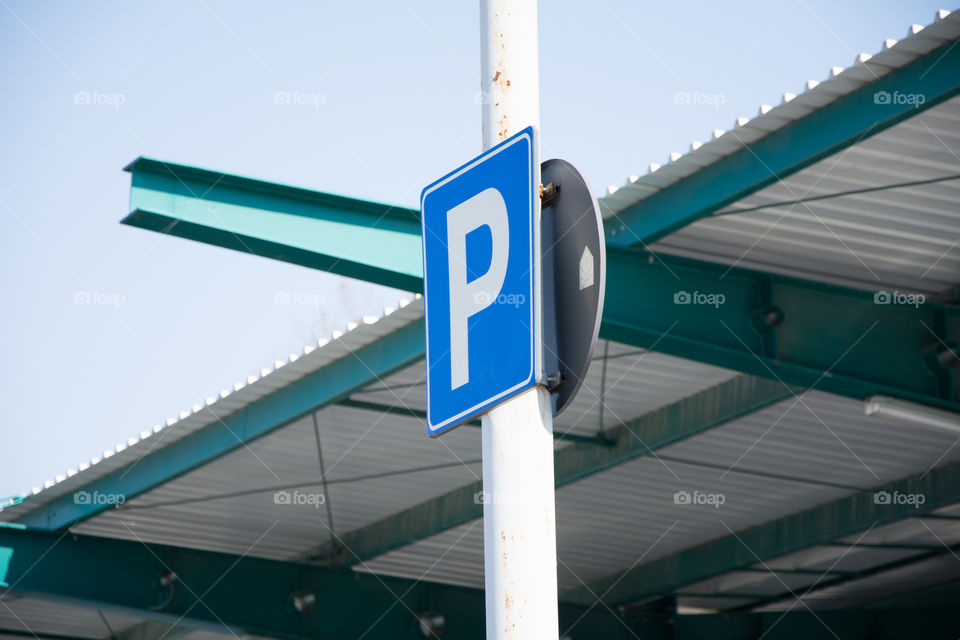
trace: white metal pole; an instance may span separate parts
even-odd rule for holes
[[[483,483],[486,500],[484,507],[484,531],[486,630],[488,640],[520,639],[527,640],[557,640],[559,633],[557,594],[553,423],[548,391],[537,385],[493,409],[482,417],[482,449]],[[537,0],[480,0],[483,150],[487,149],[530,124],[539,129],[539,98]],[[539,197],[535,197],[535,222],[539,223]]]

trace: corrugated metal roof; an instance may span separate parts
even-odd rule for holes
[[[703,389],[735,377],[737,372],[618,343],[601,340],[597,346],[593,360],[581,390],[567,409],[554,422],[556,432],[583,435],[596,434],[600,428],[600,398],[603,397],[603,428],[608,429],[630,419],[665,406]],[[392,376],[387,384],[379,383],[350,397],[387,406],[397,405],[399,397],[404,407],[424,411],[426,407],[424,363],[420,362]]]
[[[651,245],[657,251],[869,290],[897,290],[935,294],[960,282],[960,157],[954,149],[960,150],[960,98],[954,98],[823,160]],[[890,189],[889,185],[911,185]]]
[[[557,490],[557,523],[561,589],[572,588],[631,566],[758,524],[910,475],[935,465],[960,459],[960,447],[943,456],[956,439],[941,432],[912,429],[864,415],[861,402],[814,391],[805,395],[802,404],[792,398],[648,455]],[[364,570],[410,577],[430,566],[430,579],[474,586],[482,585],[482,527],[467,533],[468,524],[368,561]],[[676,491],[724,494],[726,501],[721,507],[678,505],[672,500]],[[440,560],[438,550],[448,550],[463,534],[464,538]]]
[[[899,594],[912,592],[930,586],[947,584],[960,578],[960,563],[954,555],[947,553],[935,557],[915,562],[892,570],[879,572],[862,579],[853,580],[814,591],[808,594],[798,593],[801,601],[811,608],[822,609],[849,609],[890,599]],[[777,611],[789,608],[790,602],[757,608],[761,611]]]
[[[0,606],[0,629],[23,632],[29,634],[54,634],[87,638],[97,638],[108,637],[110,633],[103,618],[116,633],[125,630],[137,624],[137,618],[118,614],[113,612],[100,612],[86,608],[55,602],[5,593]],[[22,640],[22,636],[5,635],[0,631],[0,640]]]
[[[324,489],[312,419],[308,416],[217,460],[126,503],[123,508],[101,514],[73,528],[79,533],[127,538],[281,559],[291,558],[330,539],[326,504],[305,497],[300,505],[292,494],[323,495],[332,510],[334,531],[341,534],[479,478],[480,429],[459,428],[439,439],[429,439],[419,419],[334,406],[317,413],[328,486]],[[292,497],[289,503],[276,503],[276,491],[287,491]]]
[[[807,606],[823,609],[853,608],[884,601],[927,586],[949,583],[960,578],[960,563],[954,550],[960,542],[960,521],[917,517],[874,528],[863,534],[842,538],[838,541],[850,544],[893,545],[929,545],[929,549],[917,549],[829,546],[820,546],[794,554],[778,563],[768,563],[769,568],[797,565],[821,570],[826,562],[835,571],[870,572],[862,577],[855,577],[837,584],[797,595]],[[758,607],[757,611],[781,611],[796,605],[794,597]],[[881,569],[885,565],[911,558],[911,562],[898,564],[889,569]],[[956,507],[934,513],[955,515]]]
[[[0,640],[23,640],[24,635],[16,635],[2,631],[18,632],[29,637],[45,638],[47,634],[79,639],[87,638],[94,639],[114,637],[132,632],[132,638],[151,637],[141,625],[145,623],[138,618],[120,614],[113,611],[92,609],[61,602],[8,593],[3,595],[0,607]],[[194,629],[176,626],[166,637],[179,640],[237,640],[236,634],[224,627],[221,632],[208,629]]]
[[[960,284],[960,208],[960,156],[960,98],[955,98],[906,120],[835,155],[822,160],[650,245],[655,251],[875,291],[903,290],[931,295]],[[754,119],[739,118],[731,131],[715,131],[713,140],[703,145],[695,141],[687,154],[672,154],[667,165],[652,165],[646,176],[634,178],[599,201],[605,216],[614,215],[712,163],[911,62],[960,35],[960,14],[940,11],[928,27],[912,26],[904,41],[887,40],[876,56],[861,54],[848,69],[833,68],[829,78],[820,84],[810,80],[801,95],[786,94],[779,107],[762,106]]]
[[[437,439],[428,439],[422,418],[335,405],[316,412],[328,486],[324,493],[312,417],[303,418],[217,460],[74,527],[76,532],[195,547],[274,558],[293,558],[330,538],[326,506],[274,504],[274,492],[280,490],[325,494],[331,508],[334,531],[339,535],[480,479],[480,429],[464,425]],[[606,386],[608,406],[604,420],[610,427],[733,377],[734,372],[612,343],[608,353]],[[420,362],[372,384],[370,392],[355,394],[351,397],[387,407],[422,408],[426,389],[420,384],[424,364]],[[595,432],[601,375],[591,372],[588,383],[596,388],[582,393],[586,419],[577,425],[576,402],[557,430],[568,428],[585,434]],[[602,355],[592,364],[592,371],[604,367]]]
[[[875,528],[863,533],[838,539],[837,544],[818,546],[752,566],[750,571],[736,571],[684,587],[680,592],[698,595],[683,599],[688,606],[728,608],[730,604],[718,605],[718,599],[702,597],[714,593],[728,597],[739,594],[784,597],[771,604],[762,604],[757,611],[781,611],[797,606],[793,592],[803,601],[818,608],[849,608],[882,600],[924,585],[935,584],[960,577],[960,564],[949,549],[960,541],[960,522],[926,518],[906,520]],[[858,546],[870,544],[930,545],[930,550]],[[917,560],[901,568],[877,570],[883,566],[913,558]],[[862,577],[842,575],[851,572],[859,573],[870,572]],[[799,569],[812,573],[792,574],[787,572]],[[826,583],[845,579],[835,586]]]

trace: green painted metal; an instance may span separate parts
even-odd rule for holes
[[[943,604],[940,608],[926,607],[873,611],[851,610],[817,610],[812,612],[800,607],[788,612],[680,615],[672,620],[673,640],[680,640],[708,638],[712,640],[885,640],[900,640],[906,638],[922,638],[926,640],[955,640],[960,623],[960,609]]]
[[[936,543],[904,543],[888,542],[876,543],[854,542],[842,542],[832,541],[826,544],[830,546],[853,547],[871,549],[894,550],[934,551],[943,549],[943,545]]]
[[[10,585],[7,579],[10,563],[12,556],[12,550],[0,547],[0,587],[9,587]]]
[[[929,303],[915,306],[875,303],[874,293],[781,276],[640,251],[608,248],[608,284],[601,333],[602,337],[756,375],[779,378],[786,383],[859,399],[879,394],[895,396],[960,412],[960,376],[948,369],[931,370],[924,354],[928,349],[956,339],[960,328],[960,308]],[[691,297],[697,293],[716,296],[717,304],[673,304],[677,294]]]
[[[605,221],[605,230],[608,246],[642,246],[663,237],[810,165],[942,102],[960,93],[960,76],[955,72],[960,66],[960,49],[950,42],[902,68],[894,71],[770,134],[646,198]],[[909,104],[877,104],[873,96],[880,91],[921,94],[926,100],[920,107]],[[724,135],[737,136],[735,129]]]
[[[227,416],[218,416],[216,405],[203,409],[217,420],[208,426],[152,452],[136,462],[89,483],[82,488],[89,493],[123,495],[127,500],[219,457],[322,407],[340,400],[374,382],[423,358],[424,354],[424,323],[419,319],[382,338],[353,352]],[[18,523],[50,530],[69,526],[110,508],[113,504],[96,504],[91,500],[78,504],[73,494],[67,494],[19,518]]]
[[[414,615],[428,610],[442,614],[447,622],[444,637],[464,640],[484,638],[484,596],[481,590],[276,560],[115,539],[3,527],[0,531],[0,548],[12,549],[11,580],[16,586],[9,595],[70,601],[76,605],[134,616],[146,621],[134,628],[145,631],[148,639],[172,625],[215,630],[282,638],[364,638],[368,640],[421,638]],[[621,610],[560,603],[560,627],[566,637],[579,638],[681,640],[708,637],[720,640],[754,640],[759,637],[787,640],[838,636],[845,639],[900,638],[908,630],[913,638],[954,638],[960,615],[953,602],[938,602],[936,607],[810,612],[677,615],[671,609],[655,610],[647,608]],[[297,592],[316,596],[315,608],[307,614],[297,612],[290,597]],[[176,586],[171,594],[159,579],[167,571],[176,575]],[[121,640],[140,640],[123,634]],[[76,640],[52,636],[49,640]]]
[[[883,393],[960,412],[960,375],[949,369],[932,370],[924,354],[929,348],[960,340],[960,308],[927,302],[919,307],[874,304],[873,293],[777,275],[641,251],[607,247],[607,289],[600,337],[755,375],[780,379],[791,386],[810,387],[858,399]],[[197,169],[140,159],[129,166],[133,175],[132,206],[136,209],[123,222],[214,244],[400,288],[422,291],[419,227],[411,210],[398,214],[386,207]],[[338,236],[346,224],[362,242],[323,244],[309,250],[314,237]],[[674,303],[681,293],[711,295],[723,303],[715,305]],[[777,317],[774,326],[763,319],[767,311]]]
[[[418,212],[412,210],[332,195],[140,157],[126,168],[132,174],[131,211],[124,223],[410,290],[422,292]],[[645,199],[605,222],[608,246],[635,246],[656,240],[805,167],[960,93],[960,80],[954,70],[960,66],[960,50],[950,42],[915,61],[799,119]],[[924,104],[877,104],[873,96],[878,91],[924,94]],[[358,243],[355,226],[370,228]]]
[[[810,571],[806,574],[816,576],[815,584],[817,589],[829,589],[845,583],[857,581],[861,584],[873,577],[882,575],[905,567],[916,566],[923,566],[921,563],[938,557],[953,561],[949,556],[955,556],[956,552],[960,547],[960,544],[942,545],[938,548],[933,548],[924,553],[913,555],[894,561],[876,565],[859,571],[841,572],[830,572]],[[767,594],[764,598],[774,601],[792,602],[796,592],[785,587],[781,592],[774,595]],[[745,605],[735,610],[752,610],[752,605]],[[770,574],[769,569],[761,568],[753,571]],[[782,570],[776,570],[776,573],[787,573]],[[934,586],[927,589],[933,590]]]
[[[832,541],[838,537],[855,534],[870,527],[917,515],[930,510],[960,501],[960,462],[954,462],[923,474],[918,474],[876,489],[864,491],[775,520],[673,554],[599,580],[561,595],[564,601],[588,604],[596,602],[596,594],[603,594],[603,601],[609,604],[626,604],[648,597],[670,593],[692,583],[755,564],[760,561]],[[924,494],[925,501],[921,510],[907,504],[874,504],[874,493],[880,489],[903,494]]]
[[[107,609],[163,624],[180,624],[223,631],[225,625],[235,633],[285,638],[363,638],[367,640],[424,638],[416,627],[415,614],[429,609],[441,613],[446,621],[446,637],[481,640],[484,636],[484,595],[480,590],[254,557],[255,550],[243,556],[133,541],[32,530],[0,529],[0,548],[11,549],[10,580],[15,586],[12,594],[66,600],[88,608]],[[560,607],[561,624],[573,627],[573,637],[600,637],[625,640],[633,636],[609,610],[572,605]],[[296,612],[291,596],[296,592],[315,595],[315,609],[305,614]],[[166,571],[177,575],[172,594],[159,580]]]
[[[334,546],[325,542],[298,555],[305,560],[330,563],[340,566],[350,566],[444,531],[480,517],[482,513],[482,504],[480,496],[483,487],[480,480],[448,492],[339,536]]]
[[[403,289],[416,290],[422,277],[420,219],[416,210],[369,202],[139,157],[124,169],[132,173],[131,212],[122,222],[126,224],[327,271]]]
[[[174,624],[148,620],[122,630],[115,632],[110,640],[172,640],[190,633],[196,630],[186,625]]]
[[[609,430],[607,435],[614,445],[605,447],[582,443],[559,449],[555,454],[555,480],[558,488],[742,416],[789,397],[793,392],[778,382],[747,375],[741,375]],[[477,481],[424,502],[343,535],[334,550],[324,543],[302,555],[306,558],[321,560],[332,558],[341,565],[351,565],[425,538],[482,516],[481,482]]]
[[[17,629],[10,629],[0,628],[0,637],[8,636],[29,638],[35,640],[103,640],[99,637],[92,637],[76,636],[64,634],[51,633],[40,631]]]
[[[960,580],[952,580],[945,583],[938,584],[872,602],[863,608],[870,609],[904,608],[927,607],[949,607],[956,609],[956,605],[960,600]]]
[[[738,571],[768,575],[772,573],[791,575],[806,575],[818,577],[831,576],[849,576],[854,577],[861,574],[853,571],[843,571],[832,568],[828,571],[824,571],[819,569],[802,569],[796,568],[792,569],[778,568],[773,569],[764,567],[750,567],[737,570]]]

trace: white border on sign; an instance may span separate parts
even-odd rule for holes
[[[538,185],[537,175],[539,171],[537,138],[539,133],[535,127],[530,126],[519,132],[515,137],[493,147],[470,162],[425,188],[421,196],[421,216],[424,209],[424,202],[429,194],[493,156],[524,140],[528,141],[528,159],[530,166],[529,212],[530,228],[530,248],[531,262],[530,295],[531,305],[530,326],[534,334],[530,347],[531,370],[523,381],[435,425],[430,424],[430,348],[429,339],[425,341],[426,348],[427,406],[428,417],[427,422],[428,435],[435,437],[450,429],[465,418],[497,403],[506,396],[529,384],[532,377],[535,384],[539,382],[538,370],[542,367],[540,351],[537,347],[540,343],[542,315],[539,287],[535,289],[535,283],[540,273],[540,258],[537,252],[539,245],[539,216],[535,210],[534,194]],[[422,246],[424,266],[425,330],[429,338],[429,317],[427,312],[428,286],[426,263],[426,227],[422,222]]]

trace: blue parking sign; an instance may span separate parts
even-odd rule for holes
[[[528,127],[425,188],[421,194],[426,332],[428,434],[435,436],[472,418],[509,397],[536,384],[540,376],[540,313],[538,297],[539,251],[539,196],[536,192],[539,176],[535,128]]]

